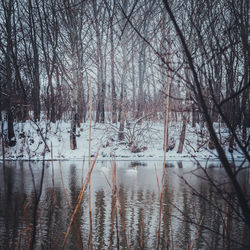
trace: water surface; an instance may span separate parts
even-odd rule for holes
[[[81,189],[88,171],[88,164],[80,161],[72,162],[65,161],[63,162],[44,162],[6,162],[5,172],[0,164],[0,235],[1,249],[24,249],[30,246],[35,229],[35,249],[60,249]],[[165,172],[160,243],[160,249],[186,249],[191,246],[195,249],[250,249],[250,234],[240,217],[240,209],[236,202],[234,193],[222,168],[215,164],[206,165],[206,171],[202,168],[198,168],[197,164],[188,161],[180,162],[167,162],[167,167]],[[120,249],[127,249],[127,244],[132,249],[155,249],[157,242],[157,234],[160,206],[157,179],[161,182],[162,172],[162,162],[135,162],[117,161],[117,184],[118,188],[117,215],[113,212],[114,204],[112,170],[113,162],[96,162],[91,178],[92,237],[93,249],[108,249],[111,243],[115,249],[119,244]],[[83,197],[80,207],[73,223],[65,249],[87,249],[89,245],[90,226],[89,217],[89,191],[87,190]],[[250,191],[249,172],[242,172],[239,177],[242,185],[246,191]],[[207,181],[208,176],[214,183],[220,184],[222,195]],[[41,196],[38,203],[36,202],[41,190]],[[232,209],[225,200],[234,205]]]

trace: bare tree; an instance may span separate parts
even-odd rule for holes
[[[13,124],[14,123],[13,102],[15,94],[15,84],[13,78],[12,62],[11,57],[13,46],[12,40],[13,32],[13,18],[14,2],[11,0],[9,1],[2,1],[2,5],[4,14],[4,19],[3,21],[4,25],[2,30],[4,35],[1,39],[0,47],[1,49],[1,53],[4,59],[1,63],[3,63],[1,73],[2,71],[1,78],[1,95],[4,101],[5,107],[1,106],[5,110],[7,115],[8,133],[8,137],[7,146],[15,146],[16,141]]]
[[[106,13],[106,9],[103,9],[103,4],[98,2],[95,0],[93,1],[92,2],[93,14],[94,24],[93,22],[95,32],[96,34],[96,52],[97,74],[97,93],[98,97],[97,101],[96,120],[96,122],[99,122],[104,123],[105,119],[105,108],[106,88],[106,83],[104,77],[105,72],[104,71],[104,54],[102,44],[103,46],[103,36],[104,30],[102,24],[104,20]]]
[[[231,164],[224,150],[219,141],[218,136],[213,126],[212,114],[209,111],[209,106],[206,100],[204,89],[204,82],[206,79],[211,95],[211,100],[215,106],[221,118],[231,133],[233,137],[244,154],[244,155],[249,163],[250,161],[249,151],[247,151],[247,145],[245,146],[236,133],[235,128],[228,118],[226,111],[222,109],[221,105],[229,100],[234,101],[237,96],[245,89],[247,91],[246,85],[243,85],[236,91],[237,95],[233,94],[229,94],[227,98],[220,102],[216,99],[214,86],[212,81],[203,74],[204,70],[207,66],[203,65],[203,61],[193,57],[192,55],[186,39],[180,25],[177,21],[176,17],[173,13],[172,8],[167,0],[163,0],[165,7],[172,22],[183,48],[183,52],[185,56],[192,74],[194,84],[192,86],[193,92],[199,104],[207,124],[207,127],[221,162],[232,183],[245,219],[245,223],[250,227],[250,210],[247,197],[245,195],[237,179],[237,174],[242,168],[236,170],[233,164]],[[227,54],[230,54],[237,51],[238,42],[233,41],[229,36],[229,44],[222,47],[218,39],[218,32],[214,32],[213,23],[209,22],[210,26],[205,25],[196,31],[196,35],[203,50],[204,50],[202,56],[207,57],[209,55],[210,59],[219,51],[226,59],[223,63],[226,67]],[[231,20],[228,19],[226,14],[230,14],[230,9],[227,8],[228,5],[224,5],[221,10],[223,11],[222,19],[217,25],[222,29],[221,32],[228,32],[228,26]],[[215,16],[215,8],[210,7],[208,2],[202,2],[199,10],[203,14],[208,13]],[[227,86],[234,82],[238,82],[238,78],[232,74],[231,69],[229,73],[226,68],[225,73],[227,77],[234,77],[230,79],[226,78],[223,78],[227,80]],[[206,63],[215,70],[216,64],[208,62],[206,57]],[[190,16],[189,19],[192,25],[197,28],[196,24]],[[234,70],[237,70],[237,65],[233,64],[232,66]],[[206,7],[206,13],[201,11]],[[212,42],[208,36],[213,38]]]
[[[40,120],[41,105],[40,104],[40,77],[39,56],[39,49],[37,33],[38,33],[36,16],[35,12],[35,8],[31,0],[29,0],[28,3],[27,9],[28,13],[28,17],[29,33],[29,37],[31,45],[31,49],[32,57],[33,60],[31,65],[32,69],[31,74],[31,82],[33,83],[32,90],[32,98],[34,113],[34,120]]]
[[[115,0],[111,0],[113,1],[105,1],[105,3],[107,10],[109,18],[110,41],[110,52],[111,72],[111,85],[112,113],[112,123],[116,123],[117,121],[117,97],[116,88],[115,69],[115,52],[114,35],[115,29],[114,24],[114,20],[117,9],[117,5]]]
[[[145,99],[144,96],[144,86],[143,88],[145,78],[146,68],[146,55],[147,43],[148,42],[144,41],[149,39],[149,30],[150,22],[152,17],[153,9],[155,2],[156,1],[151,1],[153,2],[150,2],[145,5],[145,9],[146,9],[144,14],[145,18],[142,23],[142,27],[140,29],[141,34],[145,38],[140,40],[139,57],[138,63],[139,81],[138,96],[137,117],[138,118],[142,116],[143,108]]]
[[[76,128],[78,123],[84,119],[86,112],[86,104],[84,99],[83,76],[83,68],[86,62],[83,59],[85,46],[84,46],[83,42],[86,37],[89,30],[87,29],[84,33],[83,28],[84,22],[83,15],[85,8],[85,2],[79,3],[76,1],[73,2],[66,0],[63,3],[63,8],[60,12],[60,17],[64,25],[60,32],[60,45],[59,52],[57,52],[61,55],[57,57],[59,67],[64,79],[71,91],[71,106],[72,110],[71,115],[71,121],[70,144],[72,150],[77,149],[76,134]]]
[[[46,102],[47,110],[47,115],[49,120],[54,123],[56,122],[56,107],[55,92],[54,87],[52,82],[56,67],[56,62],[57,54],[56,50],[58,45],[59,27],[57,16],[55,12],[55,7],[56,7],[54,2],[46,2],[48,3],[42,2],[40,3],[36,0],[36,5],[38,13],[40,29],[41,33],[40,37],[41,43],[41,47],[43,58],[43,65],[45,69],[48,82],[47,87],[47,104]]]

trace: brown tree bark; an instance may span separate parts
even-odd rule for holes
[[[167,80],[167,91],[166,104],[165,108],[164,125],[164,145],[166,144],[166,149],[164,150],[168,151],[169,147],[169,130],[168,132],[169,127],[169,123],[170,107],[170,100],[171,90],[172,80],[171,73],[169,70]],[[170,67],[171,66],[172,60],[172,45],[170,44],[169,62]],[[164,148],[164,146],[162,147]]]
[[[182,153],[185,139],[186,129],[186,119],[183,115],[183,123],[181,132],[180,137],[179,145],[177,153]]]

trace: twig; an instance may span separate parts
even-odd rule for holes
[[[50,150],[47,144],[46,139],[45,137],[44,139],[44,137],[41,130],[39,126],[35,121],[31,119],[31,121],[35,124],[42,139],[45,145],[45,147],[46,151],[44,153],[47,151],[48,152],[50,152]],[[47,127],[46,129],[46,135],[47,133]]]

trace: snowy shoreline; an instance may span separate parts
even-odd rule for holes
[[[50,161],[52,160],[57,161],[61,160],[64,161],[81,161],[85,158],[87,162],[89,155],[89,125],[86,123],[82,124],[76,131],[77,141],[77,149],[73,150],[70,149],[70,123],[66,122],[48,123],[41,121],[38,125],[28,120],[26,123],[15,123],[16,146],[5,148],[5,160],[12,161],[39,161],[43,160]],[[150,121],[146,121],[141,124],[133,127],[126,127],[124,131],[126,138],[122,141],[118,141],[118,136],[119,124],[93,124],[91,142],[91,159],[93,160],[95,155],[100,147],[97,161],[109,161],[115,159],[117,161],[163,161],[163,149],[164,127],[162,121],[154,122]],[[216,151],[208,149],[208,140],[209,136],[205,127],[203,128],[197,125],[196,127],[187,126],[186,135],[183,151],[182,153],[177,153],[181,128],[181,123],[171,123],[169,129],[169,140],[172,145],[172,150],[169,150],[166,154],[167,161],[190,161],[195,160],[204,161],[208,161],[212,160],[219,161]],[[225,151],[229,159],[233,157],[235,161],[240,160],[244,160],[244,157],[235,149],[232,155],[227,149],[228,145],[227,143],[228,133],[220,127],[220,133],[221,139],[224,144]],[[139,152],[132,152],[131,145],[131,141],[137,147]],[[44,156],[44,138],[49,149]],[[2,144],[0,147],[0,161],[3,161]]]
[[[109,157],[99,157],[97,158],[97,162],[113,161],[120,162],[128,161],[129,162],[140,162],[138,163],[145,162],[163,162],[163,156],[162,158],[150,157],[133,157],[121,156],[119,157],[114,158],[116,159]],[[218,157],[210,158],[206,158],[186,156],[182,156],[176,157],[172,156],[172,157],[167,158],[166,162],[191,162],[191,161],[195,162],[195,161],[204,163],[207,162],[209,163],[214,162],[219,163],[220,161]],[[44,158],[46,159],[38,158],[33,158],[29,159],[25,158],[5,158],[6,163],[7,162],[16,161],[28,161],[32,162],[41,161],[57,161],[55,162],[61,161],[65,161],[63,162],[70,161],[75,161],[79,162],[84,160],[84,158]],[[236,162],[240,162],[245,159],[243,157],[239,157],[233,160]],[[2,155],[0,159],[0,160],[1,164],[3,161]],[[85,157],[85,161],[89,161],[87,157]],[[95,157],[91,157],[91,161],[93,161]]]

